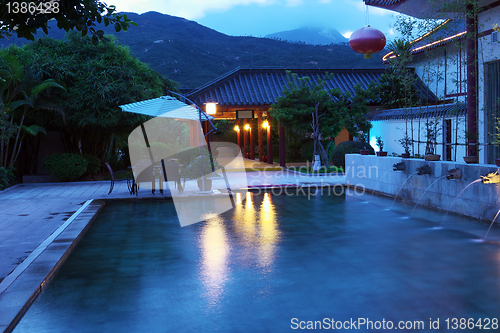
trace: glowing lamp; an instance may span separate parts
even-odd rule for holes
[[[269,124],[267,120],[263,122],[262,127],[265,129],[269,128]]]
[[[206,110],[207,114],[211,115],[215,115],[216,113],[216,103],[212,102],[208,102],[207,104],[206,102]]]
[[[248,131],[249,129],[250,131],[250,125],[249,124],[245,124],[244,129]]]
[[[385,47],[386,43],[386,37],[382,32],[377,29],[373,28],[368,25],[364,27],[353,32],[349,40],[349,45],[355,52],[363,54],[365,59],[370,59],[372,54],[379,52]]]
[[[240,130],[239,126],[237,124],[234,128],[235,131],[239,132]]]

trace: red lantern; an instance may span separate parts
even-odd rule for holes
[[[373,28],[368,25],[364,27],[353,32],[349,40],[349,44],[352,49],[356,52],[363,54],[365,59],[371,58],[371,55],[380,51],[385,47],[386,43],[386,37],[382,32],[377,29]]]

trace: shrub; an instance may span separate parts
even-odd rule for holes
[[[310,139],[301,146],[300,150],[300,154],[305,160],[312,161],[313,157],[314,149],[314,143],[312,139]]]
[[[0,167],[0,190],[2,190],[10,186],[14,183],[15,179],[14,170],[16,170],[12,167],[8,168],[2,167]]]
[[[87,163],[87,168],[85,174],[90,175],[94,175],[98,173],[99,173],[101,166],[101,162],[99,158],[93,155],[89,154],[85,154],[82,156],[86,159]]]
[[[313,161],[314,147],[314,141],[310,138],[308,141],[304,143],[300,149],[300,153],[303,158],[309,161]],[[333,141],[329,148],[328,155],[331,156],[333,152],[335,147],[335,143]],[[326,145],[330,142],[326,140],[322,142],[326,150]],[[320,155],[319,151],[318,154]]]
[[[364,143],[360,141],[346,141],[341,143],[334,149],[331,160],[335,166],[342,167],[345,171],[345,154],[355,153],[359,153],[361,149],[364,149]],[[366,144],[366,149],[368,149],[370,155],[375,155],[374,149],[370,145]]]
[[[81,155],[76,154],[64,153],[60,153],[47,156],[44,162],[44,166],[49,172],[53,178],[63,181],[72,181],[83,175],[87,169],[87,161],[85,157]]]

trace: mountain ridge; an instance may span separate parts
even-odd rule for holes
[[[301,42],[306,44],[315,45],[326,45],[343,43],[347,43],[348,39],[341,35],[337,30],[332,28],[330,29],[318,27],[305,27],[297,29],[289,30],[266,35],[265,38],[273,38],[291,42]]]
[[[244,36],[229,36],[184,18],[153,12],[140,14],[124,12],[128,18],[137,23],[137,27],[131,26],[127,32],[116,32],[113,26],[98,25],[96,29],[102,29],[106,34],[115,35],[120,43],[127,46],[136,57],[167,78],[179,82],[182,89],[194,89],[238,67],[276,67],[301,68],[383,68],[382,56],[383,52],[373,55],[372,59],[364,59],[363,55],[353,52],[348,45],[337,44],[329,45],[311,45],[285,42],[274,39]],[[54,22],[48,36],[58,39],[64,38],[65,31],[57,28]],[[23,44],[29,42],[15,37],[15,44]],[[0,46],[9,46],[11,41],[0,40]],[[44,36],[41,31],[37,36]]]

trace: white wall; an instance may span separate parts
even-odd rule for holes
[[[373,126],[370,132],[370,143],[375,150],[378,151],[376,144],[376,137],[381,136],[384,142],[384,150],[390,155],[394,152],[399,155],[404,153],[404,148],[399,144],[398,140],[404,137],[406,129],[406,124],[405,120],[383,120],[371,122]],[[413,140],[423,142],[421,143],[414,142],[414,149],[410,151],[412,155],[419,154],[422,156],[425,154],[426,128],[426,119],[413,119],[413,132],[410,119],[408,122],[408,134],[411,138],[413,133]],[[465,120],[463,116],[458,118],[446,117],[451,120],[452,132],[452,144],[456,142],[463,144],[465,141]],[[443,119],[439,119],[439,126],[440,130],[437,137],[438,145],[435,153],[441,155],[443,160],[445,154],[443,142],[444,142]],[[465,155],[465,146],[457,146],[456,157],[456,161],[462,162]],[[455,160],[455,146],[453,146],[452,155],[452,160]],[[455,131],[458,125],[458,138],[455,137]]]

